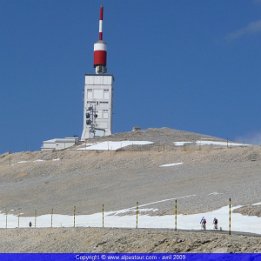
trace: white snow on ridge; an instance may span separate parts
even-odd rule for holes
[[[110,212],[110,215],[116,216],[118,215],[122,215],[130,212],[135,213],[136,213],[136,211],[137,207],[132,207],[134,208],[125,209],[112,212]],[[141,209],[143,208],[139,208],[139,213],[144,213],[146,214],[148,212],[154,212],[158,211],[158,209],[152,208],[147,208]]]
[[[33,161],[35,163],[40,162],[44,162],[45,160],[38,159]]]
[[[250,146],[249,144],[237,143],[233,142],[219,141],[203,140],[200,140],[196,141],[196,144],[199,145],[209,145],[224,146]]]
[[[115,151],[124,147],[132,145],[144,145],[153,144],[153,142],[147,141],[106,141],[104,142],[98,143],[84,148],[80,148],[77,150],[100,150],[105,151],[110,150]]]
[[[145,207],[153,205],[158,204],[169,201],[173,201],[175,200],[188,198],[195,197],[197,196],[194,194],[190,195],[181,196],[173,198],[169,198],[157,201],[146,203],[139,205],[139,207]],[[124,213],[137,208],[135,207],[137,206],[132,206],[134,207],[131,207],[127,209],[120,210],[112,212],[113,213],[116,215],[119,213]]]
[[[54,158],[56,159],[52,159],[52,161],[60,161],[60,158]]]
[[[33,163],[39,163],[44,162],[47,160],[39,159],[35,159],[37,160],[29,161],[20,161],[16,163],[18,164]],[[57,159],[52,159],[52,161],[58,161],[61,159],[59,158],[55,158]]]
[[[209,194],[208,195],[208,196],[215,195],[224,194],[222,193],[217,192],[213,192]]]
[[[252,204],[252,206],[257,206],[261,205],[261,202],[257,202],[259,203]]]
[[[177,146],[183,146],[189,144],[193,144],[193,142],[191,141],[182,141],[180,142],[174,142],[174,145]]]
[[[16,163],[20,164],[29,163],[27,162],[29,161],[20,161]]]
[[[196,141],[186,141],[174,142],[174,145],[179,147],[180,146],[184,146],[188,144],[203,145],[201,146],[208,145],[215,146],[228,147],[226,146],[232,147],[241,146],[246,147],[251,145],[247,144],[231,142],[221,141],[201,140],[198,140]]]
[[[159,167],[169,167],[174,166],[183,165],[183,162],[178,162],[180,163],[172,163],[160,165]]]

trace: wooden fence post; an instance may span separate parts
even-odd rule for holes
[[[74,229],[76,225],[76,219],[75,221],[76,215],[76,206],[74,206]]]
[[[6,228],[7,230],[8,217],[7,209],[5,207],[6,217]]]
[[[18,216],[18,222],[17,226],[19,229],[19,224],[20,226],[19,222],[20,214],[19,212],[17,218]]]
[[[35,223],[34,221],[35,225],[35,229],[36,228],[36,224],[37,216],[37,210],[35,210]]]
[[[51,229],[53,226],[53,207],[51,210]]]
[[[231,235],[231,225],[232,219],[231,221],[232,211],[231,210],[232,206],[231,202],[231,198],[229,198],[229,235]]]
[[[102,204],[102,226],[104,229],[104,204]]]
[[[177,200],[175,200],[175,231],[177,231]]]
[[[138,228],[138,223],[139,209],[139,204],[137,201],[136,206],[136,228]]]

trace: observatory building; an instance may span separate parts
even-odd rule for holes
[[[94,62],[95,74],[85,74],[84,97],[83,120],[83,129],[81,139],[83,141],[90,138],[105,136],[111,135],[112,131],[112,109],[113,87],[113,83],[114,79],[112,74],[107,74],[107,69],[106,65],[107,61],[107,51],[106,44],[103,40],[103,8],[101,5],[100,9],[99,30],[99,39],[94,45]]]

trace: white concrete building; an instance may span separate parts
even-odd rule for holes
[[[41,148],[42,151],[51,150],[51,151],[58,150],[62,150],[71,147],[75,145],[79,142],[79,138],[77,137],[67,137],[63,138],[57,138],[44,141],[43,140],[43,144]]]
[[[85,74],[84,100],[83,123],[83,130],[81,138],[83,141],[89,138],[111,135],[112,131],[112,109],[113,87],[113,82],[114,80],[113,75],[107,74]]]

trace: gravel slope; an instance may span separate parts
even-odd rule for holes
[[[25,252],[46,252],[50,253],[57,252],[63,253],[70,252],[125,252],[215,252],[221,253],[250,252],[261,252],[261,237],[237,235],[231,235],[209,232],[177,232],[168,230],[122,229],[118,229],[78,228],[54,228],[52,229],[0,229],[0,252],[4,253],[9,252],[14,252],[18,253]]]
[[[52,207],[57,214],[73,214],[73,206],[77,206],[77,214],[90,214],[100,212],[103,203],[106,211],[119,210],[135,206],[137,200],[141,204],[150,203],[166,199],[191,195],[196,196],[178,200],[178,213],[198,213],[218,208],[228,204],[228,198],[232,197],[232,205],[247,205],[236,210],[246,215],[260,216],[260,206],[250,206],[254,203],[261,202],[261,171],[261,148],[257,146],[242,148],[220,148],[195,146],[186,146],[182,148],[174,147],[173,141],[188,141],[202,139],[221,140],[204,135],[164,128],[119,134],[96,140],[143,140],[154,141],[153,145],[140,147],[133,146],[114,152],[76,151],[85,144],[66,150],[55,152],[34,152],[8,153],[0,155],[0,212],[8,211],[16,214],[23,212],[25,216],[34,215],[34,209],[39,215],[51,213]],[[47,229],[0,229],[0,252],[261,252],[261,241],[260,237],[236,235],[229,236],[224,234],[209,232],[189,232],[160,230],[128,229],[68,228]],[[150,208],[159,208],[158,214],[163,215],[173,213],[174,202],[170,200],[163,203],[150,204]],[[161,168],[161,164],[184,162],[183,165]]]

